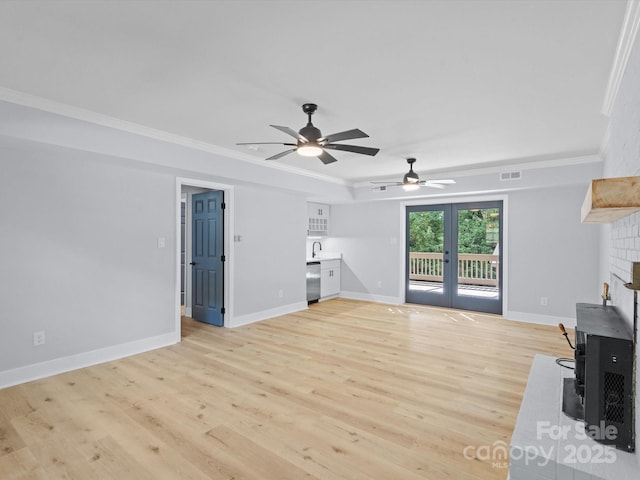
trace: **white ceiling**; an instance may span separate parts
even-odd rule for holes
[[[256,150],[234,145],[238,142],[288,142],[293,139],[268,126],[274,124],[299,129],[307,122],[300,106],[307,101],[320,105],[313,124],[327,134],[358,127],[371,138],[340,142],[381,148],[376,158],[336,151],[337,163],[324,166],[319,160],[290,154],[277,163],[354,182],[393,177],[399,180],[406,170],[405,156],[418,157],[417,172],[450,172],[470,167],[557,160],[598,152],[606,132],[608,120],[601,112],[627,2],[621,0],[445,1],[304,1],[5,1],[0,2],[0,86],[228,149],[229,156],[265,158],[288,148],[275,145],[261,146]]]

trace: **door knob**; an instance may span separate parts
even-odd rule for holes
[[[196,262],[195,262],[191,261],[193,262],[188,263],[193,266],[196,265]]]
[[[445,259],[444,261],[445,263],[449,263],[449,259]]]

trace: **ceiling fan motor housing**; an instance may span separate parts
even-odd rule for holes
[[[299,130],[299,134],[309,141],[315,143],[322,136],[320,130],[312,125],[310,122],[306,126]]]
[[[419,176],[413,170],[413,163],[415,163],[416,159],[414,158],[408,158],[407,161],[408,162],[410,166],[410,170],[404,176],[403,183],[405,184],[418,183],[419,181]]]
[[[317,105],[313,103],[305,103],[302,107],[304,113],[308,115],[308,122],[306,126],[299,130],[299,134],[303,137],[310,142],[316,143],[317,140],[322,137],[322,135],[319,129],[313,126],[311,121],[311,117],[317,109]],[[304,143],[299,141],[298,144]]]

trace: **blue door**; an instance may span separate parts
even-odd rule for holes
[[[192,284],[193,288],[192,315],[195,320],[219,326],[223,325],[224,308],[223,303],[223,268],[224,264],[223,235],[223,218],[224,200],[222,191],[212,191],[193,195],[192,210],[193,239],[192,244]]]

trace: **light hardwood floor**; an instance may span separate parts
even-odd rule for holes
[[[213,479],[320,480],[505,479],[508,469],[488,461],[466,458],[462,451],[509,441],[534,353],[567,356],[567,348],[556,328],[507,321],[497,316],[411,305],[395,306],[337,299],[310,306],[310,310],[235,329],[221,329],[183,318],[181,344],[6,389],[0,390],[0,478],[6,479]]]

